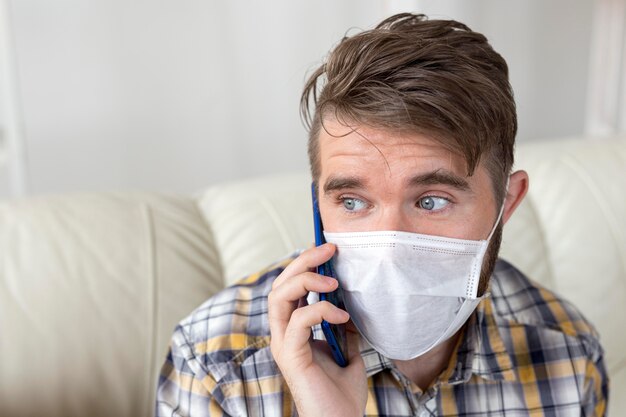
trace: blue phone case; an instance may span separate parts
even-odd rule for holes
[[[347,339],[344,325],[336,325],[323,320],[321,326],[327,341],[331,349],[334,360],[339,366],[344,367],[348,365]],[[325,243],[321,218],[314,185],[312,184],[311,189],[312,195],[315,237],[315,245],[319,246]],[[336,291],[329,293],[319,293],[320,301],[328,301],[340,308],[345,310],[342,293],[340,287]],[[317,267],[318,274],[336,278],[333,270],[331,260]]]

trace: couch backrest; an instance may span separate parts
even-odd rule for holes
[[[516,265],[529,276],[576,304],[599,331],[607,353],[607,361],[614,393],[626,392],[626,243],[626,137],[609,140],[568,140],[522,144],[518,146],[516,168],[527,170],[531,179],[529,195],[505,227],[501,256]],[[313,238],[309,188],[310,178],[305,172],[240,182],[211,187],[198,196],[199,206],[211,228],[221,257],[226,281],[230,283],[299,248],[311,246]],[[613,394],[610,403],[613,410],[626,409],[626,398]]]
[[[152,416],[156,380],[175,324],[205,299],[222,287],[222,277],[217,253],[197,208],[190,198],[144,194],[115,193],[37,197],[0,204],[0,382],[0,417],[40,416],[61,417]]]

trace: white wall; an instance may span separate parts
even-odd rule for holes
[[[307,71],[313,68],[349,27],[369,28],[402,2],[373,0],[259,1],[159,0],[11,0],[11,6],[28,158],[31,193],[121,189],[143,189],[189,193],[215,182],[306,167],[305,135],[298,114],[299,96]],[[520,124],[519,140],[582,134],[592,5],[591,1],[430,0],[405,3],[418,5],[421,11],[463,20],[476,30],[483,31],[511,65],[511,77],[518,103]]]
[[[420,0],[420,10],[432,16],[452,17],[485,34],[497,51],[501,53],[509,65],[511,82],[515,92],[518,109],[519,129],[518,140],[532,140],[580,134],[584,131],[585,106],[594,2],[590,0],[552,0],[548,1],[532,0],[517,1],[489,0]]]

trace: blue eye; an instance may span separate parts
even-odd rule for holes
[[[342,203],[345,209],[349,211],[358,211],[363,209],[366,207],[366,203],[361,200],[354,198],[342,198]]]
[[[446,207],[450,202],[450,201],[444,198],[431,196],[427,196],[422,198],[418,200],[418,206],[424,210],[433,211],[437,211],[442,209]]]

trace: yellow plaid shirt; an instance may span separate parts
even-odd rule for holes
[[[483,300],[469,319],[449,364],[429,389],[424,391],[398,371],[392,361],[366,346],[360,351],[366,366],[369,390],[365,416],[603,416],[607,409],[608,381],[597,333],[574,306],[534,283],[505,261],[499,260],[491,280],[490,288],[491,296]],[[159,381],[156,409],[156,416],[298,416],[285,381],[271,355],[267,307],[267,297],[273,281],[293,257],[249,277],[213,296],[177,326]],[[314,329],[314,337],[323,338],[320,327]]]

